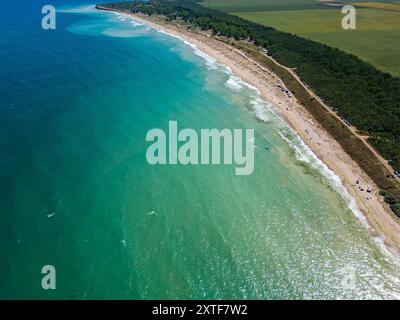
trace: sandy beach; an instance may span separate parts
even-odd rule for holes
[[[345,152],[337,141],[319,125],[308,111],[298,103],[294,97],[282,91],[281,87],[285,87],[284,83],[274,74],[239,50],[219,41],[205,32],[193,31],[188,31],[185,26],[169,24],[159,17],[151,17],[140,15],[127,14],[123,13],[124,16],[128,17],[157,29],[179,37],[184,40],[194,45],[203,52],[214,58],[217,62],[230,68],[234,74],[244,81],[257,88],[265,100],[272,103],[276,108],[277,112],[298,134],[301,138],[310,148],[341,180],[346,189],[355,200],[359,209],[368,223],[370,232],[378,242],[383,242],[388,250],[398,258],[400,257],[400,226],[399,219],[395,216],[379,194],[378,189],[374,183],[351,157]]]

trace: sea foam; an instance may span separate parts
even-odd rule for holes
[[[237,77],[232,75],[225,83],[225,84],[227,87],[232,89],[236,91],[242,89],[243,87],[240,82],[241,82],[240,79],[238,81]]]

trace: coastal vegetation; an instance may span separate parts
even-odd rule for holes
[[[129,2],[111,3],[104,6],[110,9],[150,15],[163,15],[170,21],[180,19],[189,26],[212,32],[216,36],[222,36],[226,39],[233,39],[232,44],[244,50],[277,74],[301,103],[341,145],[344,149],[371,177],[381,190],[385,192],[385,200],[400,218],[399,192],[398,185],[392,176],[379,162],[374,155],[344,124],[339,121],[300,85],[290,72],[274,63],[258,49],[261,48],[282,65],[292,68],[301,79],[328,105],[349,124],[354,125],[396,170],[400,171],[400,79],[389,74],[379,71],[355,56],[325,45],[240,18],[236,16],[202,6],[194,1],[184,0],[170,1],[155,0],[147,2]]]

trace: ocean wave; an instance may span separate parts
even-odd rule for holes
[[[242,81],[236,77],[232,75],[232,76],[228,77],[230,78],[225,82],[225,84],[227,87],[236,91],[243,89],[243,87],[240,82]]]
[[[221,64],[217,63],[215,59],[199,49],[197,45],[194,44],[187,41],[181,37],[177,35],[170,33],[160,29],[157,29],[158,32],[178,39],[193,49],[195,55],[199,56],[200,57],[206,62],[206,66],[207,66],[209,70],[217,70],[225,67]]]
[[[145,25],[134,20],[131,21],[132,26],[136,27],[137,26],[141,26]]]

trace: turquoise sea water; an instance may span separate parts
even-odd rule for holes
[[[84,299],[89,298],[127,299],[192,298],[306,299],[317,298],[400,298],[400,266],[387,256],[356,215],[357,211],[338,181],[308,150],[287,126],[255,92],[220,66],[180,40],[111,13],[97,12],[91,7],[78,2],[58,2],[57,30],[45,31],[40,28],[42,1],[9,3],[9,10],[0,13],[0,184],[0,298]],[[146,132],[153,128],[167,129],[169,120],[177,120],[179,128],[255,128],[255,170],[251,176],[235,176],[233,165],[151,166],[146,162]],[[41,270],[43,265],[54,265],[57,273],[57,290],[44,291],[41,287]],[[355,275],[351,286],[344,281],[349,274]]]

